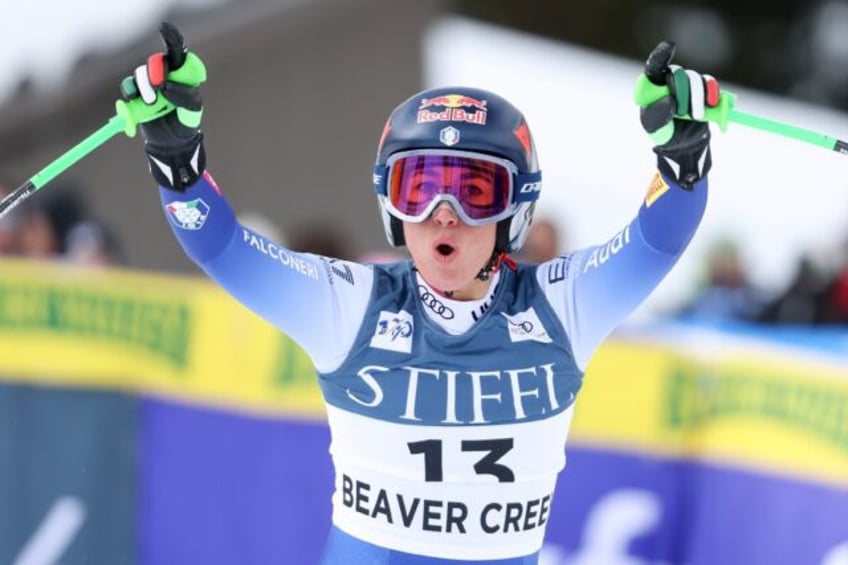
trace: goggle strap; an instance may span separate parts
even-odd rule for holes
[[[515,193],[513,201],[517,203],[522,202],[531,202],[536,201],[539,197],[541,189],[541,178],[542,180],[541,170],[531,173],[516,175],[514,189]]]
[[[388,193],[387,188],[387,178],[388,168],[384,165],[375,165],[374,168],[372,182],[375,191],[378,195],[387,196]]]

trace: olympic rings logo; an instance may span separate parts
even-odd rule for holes
[[[446,320],[450,320],[454,318],[455,314],[453,310],[442,302],[423,285],[419,285],[419,292],[422,303],[436,314]]]

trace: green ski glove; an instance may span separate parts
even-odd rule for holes
[[[186,50],[182,34],[171,24],[163,22],[159,29],[165,45],[165,51],[151,55],[145,64],[136,68],[132,76],[126,77],[121,84],[121,95],[126,100],[141,98],[144,104],[154,105],[160,95],[175,106],[174,110],[157,119],[138,125],[145,142],[145,148],[151,174],[159,185],[173,190],[182,191],[196,182],[205,169],[205,153],[200,125],[202,114],[202,101],[198,87],[206,80],[206,69],[200,58]]]
[[[685,189],[691,190],[695,183],[707,174],[712,165],[710,149],[710,131],[705,112],[705,108],[719,106],[720,92],[718,82],[711,76],[670,64],[676,48],[673,43],[664,41],[659,43],[647,59],[644,75],[640,76],[637,89],[647,80],[653,85],[667,87],[669,93],[653,103],[640,107],[640,119],[643,127],[655,144],[653,149],[657,156],[657,165],[661,173]]]

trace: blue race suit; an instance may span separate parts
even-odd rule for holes
[[[289,250],[242,225],[208,173],[184,193],[160,189],[161,200],[174,232],[190,258],[236,299],[295,340],[310,356],[318,372],[332,437],[331,452],[336,472],[332,529],[324,556],[324,564],[384,564],[487,563],[504,565],[535,564],[543,541],[557,476],[565,465],[565,446],[574,406],[589,359],[605,337],[645,299],[675,264],[696,230],[707,202],[707,179],[701,180],[688,192],[658,174],[636,217],[605,243],[576,251],[542,264],[503,268],[494,275],[488,296],[477,301],[456,302],[430,288],[408,260],[384,265],[366,265]]]

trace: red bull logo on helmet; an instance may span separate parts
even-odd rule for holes
[[[458,122],[481,125],[486,125],[487,109],[487,101],[459,94],[450,94],[422,99],[417,115],[417,123],[444,122]]]

